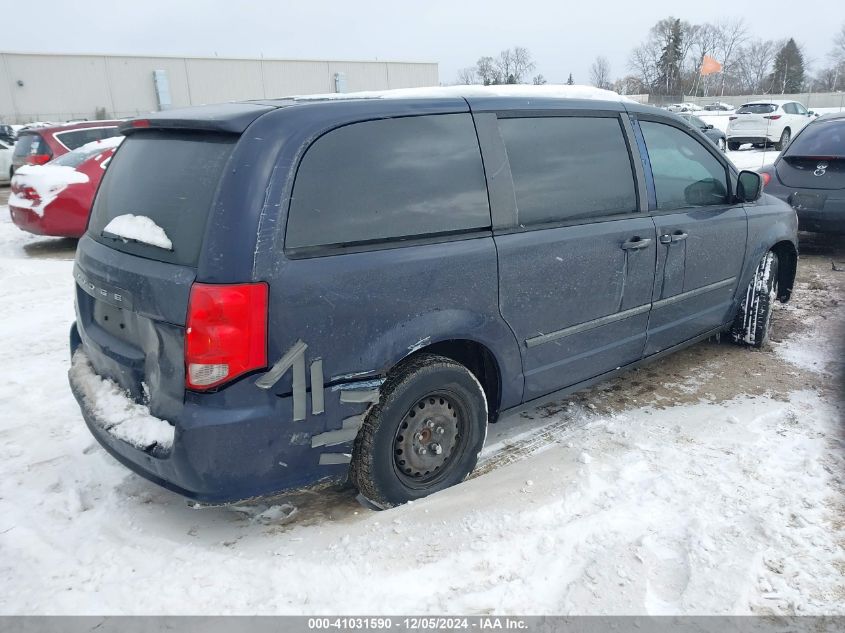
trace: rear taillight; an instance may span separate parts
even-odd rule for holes
[[[30,201],[36,205],[40,205],[40,197],[37,191],[33,187],[27,186],[21,186],[13,183],[12,192],[18,197]]]
[[[185,345],[186,387],[195,390],[209,390],[248,372],[267,366],[267,351],[268,287],[266,283],[219,285],[194,283],[191,288],[186,326]]]
[[[27,156],[25,161],[27,164],[38,165],[43,165],[51,160],[51,156],[48,154],[35,154]]]
[[[771,180],[771,176],[770,174],[766,172],[761,172],[760,175],[764,186],[768,185]]]
[[[781,115],[767,115],[763,117],[766,119],[773,120],[777,120],[781,118]]]

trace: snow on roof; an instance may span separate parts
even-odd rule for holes
[[[345,93],[333,93],[293,96],[292,98],[299,101],[345,99],[411,99],[434,98],[491,97],[504,97],[573,99],[611,101],[620,102],[631,102],[633,101],[613,91],[580,85],[517,85],[496,85],[492,86],[468,85],[396,89],[380,91],[368,91]]]

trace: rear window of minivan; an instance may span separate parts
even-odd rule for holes
[[[335,129],[316,140],[305,153],[298,170],[293,188],[285,242],[286,249],[305,249],[451,234],[489,228],[491,224],[483,167],[472,117],[468,114],[442,114],[361,122]]]
[[[233,135],[185,132],[165,132],[150,131],[133,133],[124,141],[112,160],[98,191],[92,211],[88,232],[94,239],[115,249],[151,259],[196,267],[207,221],[224,168],[238,137]],[[128,214],[146,216],[162,228],[174,246],[170,251],[147,244],[103,235],[103,230],[114,217]]]

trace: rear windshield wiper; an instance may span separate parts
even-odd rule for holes
[[[102,231],[100,234],[101,237],[113,240],[114,241],[128,242],[148,246],[170,252],[174,252],[174,248],[166,248],[162,246],[134,238],[126,237],[106,231]]]

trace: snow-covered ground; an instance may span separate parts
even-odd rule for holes
[[[829,259],[845,260],[841,245],[806,250],[794,302],[775,315],[776,341],[768,352],[752,352],[724,344],[707,342],[582,394],[504,420],[492,427],[477,475],[459,487],[400,508],[378,513],[359,506],[350,491],[302,494],[248,507],[194,510],[178,497],[134,475],[111,459],[89,435],[67,386],[67,334],[72,318],[72,243],[26,236],[10,224],[6,207],[0,206],[0,364],[5,369],[0,401],[0,613],[79,614],[205,613],[573,613],[586,614],[845,613],[845,516],[842,412],[834,377],[841,370],[842,310],[845,273],[832,272]]]

